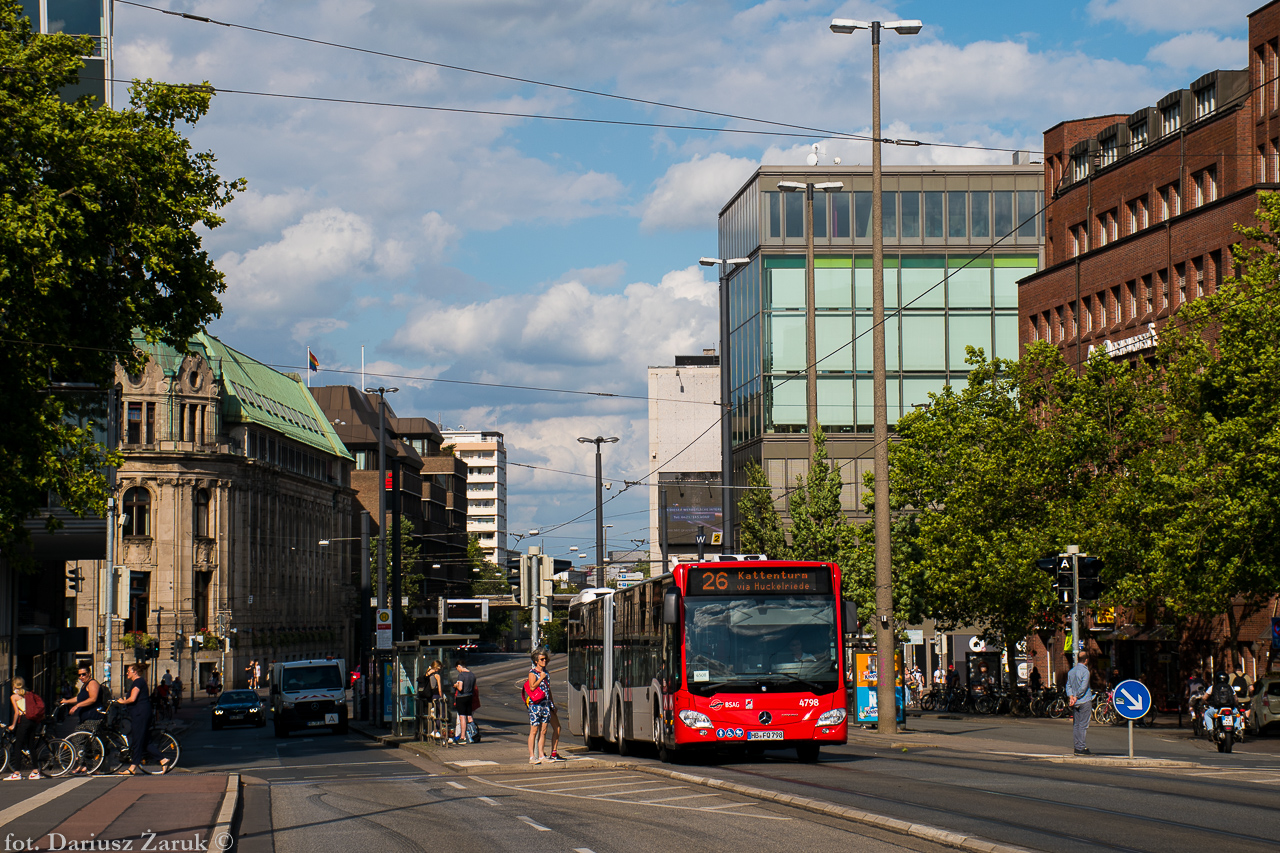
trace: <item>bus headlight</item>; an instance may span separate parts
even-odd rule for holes
[[[703,729],[709,729],[714,726],[708,716],[700,712],[689,710],[684,710],[679,712],[679,717],[684,724],[690,728]]]
[[[837,708],[823,713],[817,720],[815,725],[820,726],[834,726],[844,722],[847,716],[847,710],[842,708]]]

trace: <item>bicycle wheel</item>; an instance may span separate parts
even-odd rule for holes
[[[95,736],[101,746],[102,759],[99,766],[99,772],[110,774],[117,772],[129,759],[129,751],[126,737],[116,732],[111,732]]]
[[[50,739],[46,738],[38,744],[35,755],[35,763],[43,775],[56,778],[68,773],[76,764],[77,753],[75,747],[65,739]]]
[[[135,759],[136,766],[146,774],[158,774],[171,770],[177,766],[180,755],[180,747],[176,739],[168,732],[153,731],[148,742],[148,749],[146,754]]]
[[[931,692],[924,695],[921,699],[920,706],[921,710],[928,711],[932,711],[936,709],[937,695]]]
[[[10,754],[12,743],[12,738],[7,730],[8,729],[0,730],[0,775],[3,775],[8,769],[10,761]]]
[[[1056,719],[1061,719],[1067,715],[1068,711],[1068,707],[1065,699],[1060,697],[1053,700],[1048,707],[1048,712],[1050,717]]]
[[[76,751],[76,764],[85,768],[88,773],[97,773],[104,760],[105,750],[102,743],[91,731],[78,730],[69,734],[65,740],[71,744]]]

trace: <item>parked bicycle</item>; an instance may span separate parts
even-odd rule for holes
[[[145,774],[159,774],[177,767],[180,757],[180,744],[170,733],[153,729],[148,745],[161,757],[153,760],[149,755],[138,756],[136,761],[130,752],[128,742],[130,722],[122,707],[112,702],[104,718],[84,723],[66,738],[74,747],[78,763],[89,773],[114,773],[123,766],[135,765]]]

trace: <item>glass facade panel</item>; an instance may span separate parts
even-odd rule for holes
[[[994,291],[995,307],[1015,309],[1018,307],[1017,291],[1017,281],[1033,273],[1038,268],[1038,257],[1033,255],[995,257]]]
[[[904,308],[944,308],[946,290],[943,281],[945,274],[945,260],[943,256],[918,256],[904,255],[902,259],[901,280],[902,304]]]
[[[883,192],[882,197],[882,214],[883,218],[882,227],[882,237],[897,239],[897,192]]]
[[[853,307],[852,280],[852,271],[850,267],[838,268],[829,268],[817,267],[815,271],[815,308],[820,309],[849,309]]]
[[[854,425],[854,385],[852,376],[819,377],[817,384],[817,420],[828,432],[845,431]]]
[[[785,208],[784,222],[785,228],[785,237],[790,238],[801,238],[805,237],[804,228],[804,207],[805,203],[804,194],[799,192],[783,193]]]
[[[772,269],[767,270],[767,277],[769,282],[767,307],[773,309],[805,309],[805,270],[801,268]]]
[[[854,192],[855,221],[855,237],[865,239],[870,238],[870,225],[872,202],[872,194],[868,192]]]
[[[990,221],[990,209],[991,205],[989,192],[970,192],[970,218],[971,228],[970,233],[973,238],[990,238],[991,234]]]
[[[782,228],[781,221],[782,217],[780,192],[764,192],[768,209],[768,236],[771,238],[780,238],[782,235]]]
[[[771,391],[771,401],[769,407],[770,425],[805,426],[807,422],[806,411],[806,384],[803,375],[795,378],[770,377]]]
[[[913,407],[930,404],[929,393],[941,394],[947,384],[946,378],[942,376],[930,376],[926,377],[912,376],[905,376],[902,382],[903,413],[910,413]]]
[[[1017,237],[1038,238],[1039,230],[1037,226],[1038,216],[1038,191],[1017,191],[1017,216],[1018,226]]]
[[[47,0],[48,33],[65,33],[75,35],[86,35],[99,36],[103,35],[102,19],[103,15],[102,0]]]
[[[949,271],[947,290],[948,307],[953,308],[990,308],[992,304],[991,289],[991,273],[990,258],[981,256],[973,259],[953,255],[948,257]]]
[[[944,218],[943,205],[943,192],[924,192],[924,237],[929,238],[943,238],[943,222]]]
[[[770,314],[770,360],[765,369],[774,372],[806,370],[805,318],[803,314]]]
[[[828,234],[827,223],[828,204],[827,193],[815,192],[814,197],[812,214],[813,216],[813,230],[815,238],[827,238]]]
[[[920,238],[920,194],[916,192],[901,192],[900,196],[901,212],[901,233],[903,238]],[[888,213],[886,208],[886,222],[888,219]],[[889,236],[888,232],[884,236]]]
[[[904,370],[919,370],[946,371],[945,348],[946,324],[944,315],[939,313],[907,312],[902,315],[902,365]]]
[[[993,233],[997,239],[1010,235],[1014,232],[1013,203],[1013,192],[998,191],[993,193]]]
[[[1019,349],[1018,318],[1016,313],[997,312],[995,316],[995,355],[1000,358],[1011,359],[1016,359],[1020,357]]]
[[[952,372],[967,373],[971,368],[965,364],[967,345],[983,349],[985,357],[989,359],[992,355],[992,319],[990,313],[958,313],[954,312],[949,315],[948,330],[948,354],[949,368]]]
[[[873,350],[873,326],[871,314],[858,312],[855,316],[855,370],[870,372],[873,368],[872,356]],[[895,371],[899,369],[899,326],[900,320],[897,314],[885,316],[886,370]]]
[[[851,194],[847,192],[830,193],[832,215],[831,219],[833,227],[832,236],[838,239],[850,237],[851,220],[850,215]]]
[[[873,382],[871,378],[858,378],[855,383],[856,395],[856,409],[858,420],[860,426],[869,426],[873,423],[874,411],[874,395]],[[901,411],[899,381],[897,377],[889,376],[886,385],[886,391],[888,419],[890,427],[897,422]]]
[[[962,191],[947,192],[947,206],[948,238],[967,238],[966,193]]]
[[[821,371],[853,371],[853,318],[851,314],[819,315],[815,320],[817,369]]]

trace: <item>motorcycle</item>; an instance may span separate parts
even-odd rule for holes
[[[1237,708],[1219,708],[1213,710],[1213,720],[1212,729],[1207,732],[1210,738],[1216,745],[1219,752],[1224,753],[1231,753],[1234,744],[1237,740],[1243,743],[1244,737],[1243,715]]]

